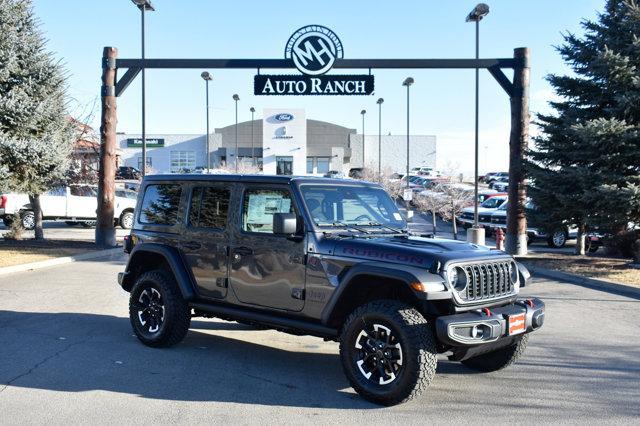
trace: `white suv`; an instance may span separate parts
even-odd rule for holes
[[[96,221],[97,199],[97,187],[89,185],[72,185],[55,188],[40,196],[41,207],[44,220],[62,220],[70,224],[79,223],[92,226]],[[10,225],[15,214],[20,214],[24,229],[33,229],[36,220],[27,194],[8,193],[0,196],[0,216],[6,226]],[[136,203],[137,194],[130,190],[116,189],[114,215],[120,227],[127,229],[131,228],[133,221],[133,214]]]

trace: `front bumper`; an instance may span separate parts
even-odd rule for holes
[[[519,324],[509,324],[510,319],[521,318],[519,314],[524,314],[524,333],[528,333],[541,327],[544,323],[545,305],[543,301],[536,298],[530,299],[519,299],[514,304],[492,309],[486,308],[471,312],[462,314],[442,316],[436,319],[436,333],[439,341],[446,345],[456,347],[468,347],[495,343],[502,339],[510,339],[518,334],[510,334],[510,329],[519,329]]]

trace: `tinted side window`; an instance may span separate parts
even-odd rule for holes
[[[285,190],[258,189],[256,190],[248,190],[245,194],[243,205],[243,230],[251,232],[273,233],[273,213],[294,213],[290,192]]]
[[[230,192],[228,189],[209,187],[197,187],[192,190],[191,205],[189,215],[189,225],[194,227],[207,228],[215,228],[220,229],[225,228],[229,204]]]
[[[159,185],[150,185],[146,188],[143,200],[139,219],[141,223],[168,225],[172,225],[176,223],[178,218],[178,210],[181,193],[181,186],[173,184],[163,184]]]

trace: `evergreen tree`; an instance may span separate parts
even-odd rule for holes
[[[68,120],[65,113],[65,76],[63,68],[46,49],[46,41],[38,28],[38,22],[34,16],[30,0],[0,0],[0,90],[0,174],[2,190],[28,193],[36,219],[36,239],[43,238],[40,195],[63,179],[67,168],[67,160],[73,143]]]
[[[562,100],[550,103],[555,112],[551,114],[538,114],[538,123],[542,131],[541,136],[535,138],[535,146],[529,153],[528,173],[532,180],[530,195],[538,208],[534,221],[541,222],[551,230],[565,223],[577,224],[579,229],[579,241],[576,251],[584,255],[584,234],[589,227],[617,231],[622,230],[628,221],[640,222],[640,8],[634,0],[608,0],[604,10],[595,21],[582,22],[585,33],[581,38],[571,33],[564,36],[564,44],[557,48],[563,59],[574,70],[572,75],[548,75],[548,80]]]

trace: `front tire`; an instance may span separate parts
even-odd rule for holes
[[[464,365],[475,370],[483,372],[491,372],[500,370],[505,368],[516,362],[521,357],[525,350],[527,345],[529,334],[524,334],[516,339],[512,344],[506,347],[462,361]]]
[[[414,308],[406,304],[392,300],[377,300],[359,307],[347,319],[343,329],[340,341],[340,356],[344,371],[351,385],[361,396],[369,401],[386,406],[394,405],[414,398],[427,388],[435,374],[437,363],[436,341],[430,326],[425,318]]]
[[[136,335],[145,345],[153,347],[168,347],[179,343],[186,335],[190,326],[191,313],[188,305],[180,293],[174,278],[170,273],[160,270],[156,270],[144,273],[138,278],[131,291],[129,308],[130,320],[133,329]]]

